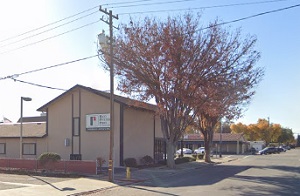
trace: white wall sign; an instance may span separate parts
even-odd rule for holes
[[[110,130],[110,114],[108,113],[104,114],[90,114],[86,115],[86,130],[90,131],[95,130]]]

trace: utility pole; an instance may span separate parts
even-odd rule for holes
[[[117,19],[118,21],[118,15],[113,15],[111,10],[107,11],[107,9],[102,9],[101,5],[98,10],[102,12],[107,15],[109,16],[108,20],[100,19],[104,22],[109,25],[110,37],[109,36],[110,54],[110,103],[110,139],[109,158],[108,173],[109,181],[112,182],[114,181],[114,132],[114,73],[113,58],[114,60],[113,53],[113,27],[114,29],[113,23],[113,19]]]

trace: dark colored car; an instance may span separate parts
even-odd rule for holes
[[[258,152],[260,155],[267,154],[271,154],[280,153],[279,149],[276,147],[267,147],[263,149]]]
[[[291,144],[290,147],[291,149],[295,149],[296,145],[295,147],[295,144]]]
[[[255,155],[257,152],[255,148],[253,146],[252,149],[251,147],[249,151],[251,152],[251,154]]]
[[[280,146],[279,148],[278,146],[278,150],[281,152],[286,152],[286,149]]]

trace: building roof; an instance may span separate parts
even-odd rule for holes
[[[220,141],[221,139],[221,135],[222,135],[222,141],[228,141],[226,142],[235,141],[246,142],[246,140],[243,135],[242,133],[223,133],[220,135],[220,133],[214,133],[213,141]],[[184,140],[196,140],[203,141],[204,139],[203,134],[187,134],[189,135],[185,135]]]
[[[40,123],[23,123],[22,126],[22,137],[27,138],[41,138],[45,136],[46,136],[46,123],[44,122]],[[21,128],[19,123],[8,123],[4,124],[0,124],[0,138],[19,138],[20,136],[20,128]]]
[[[23,117],[22,123],[23,121],[23,123],[26,122],[46,122],[47,118],[46,116],[34,116],[32,117]],[[16,122],[19,123],[20,123],[21,118]]]
[[[114,95],[114,98],[115,102],[123,104],[129,107],[133,107],[139,109],[143,109],[152,111],[156,111],[157,110],[157,106],[152,104],[147,103],[132,99],[124,97],[118,95]],[[79,88],[83,89],[100,96],[110,99],[110,93],[98,90],[88,87],[77,84],[78,85],[76,85],[67,91],[63,93],[49,102],[37,109],[37,111],[46,111],[46,110],[49,106],[50,105],[70,92],[71,92],[75,89]]]

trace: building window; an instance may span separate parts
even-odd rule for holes
[[[80,134],[80,118],[79,117],[75,117],[74,119],[73,117],[73,136],[79,136]]]
[[[4,143],[0,143],[0,154],[6,154],[6,144]]]
[[[36,155],[36,143],[23,143],[23,155]]]

